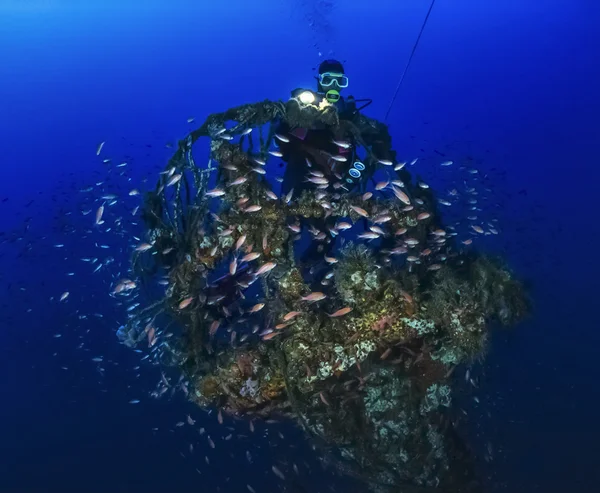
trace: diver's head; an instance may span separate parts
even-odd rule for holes
[[[322,62],[319,67],[319,74],[317,78],[318,82],[318,92],[324,93],[328,102],[333,103],[337,102],[340,98],[340,91],[348,86],[348,78],[344,73],[343,65],[337,60],[330,59]]]

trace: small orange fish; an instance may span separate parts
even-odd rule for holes
[[[410,200],[407,194],[398,188],[394,186],[391,186],[392,190],[395,196],[402,202],[407,205],[411,204]]]
[[[273,464],[272,469],[273,473],[283,481],[285,481],[285,475],[274,465]]]
[[[407,248],[403,246],[400,246],[390,250],[390,254],[393,255],[399,255],[404,254],[408,252],[408,250]]]
[[[373,223],[378,224],[386,223],[392,219],[392,216],[388,214],[378,214],[377,216],[372,219]]]
[[[189,306],[192,302],[194,298],[195,297],[189,297],[184,299],[178,304],[179,309],[184,309]]]
[[[254,260],[258,258],[261,254],[257,252],[252,252],[247,254],[240,259],[241,262],[249,262]]]
[[[424,220],[430,217],[430,213],[426,212],[422,212],[417,216],[417,220]]]
[[[153,347],[155,345],[156,341],[156,332],[154,327],[150,326],[146,332],[147,332],[148,343],[149,347]]]
[[[144,252],[152,248],[152,245],[148,243],[143,243],[141,244],[134,249],[139,252]]]
[[[121,282],[114,288],[113,293],[113,294],[117,294],[122,292],[125,288],[125,284],[122,282]]]
[[[304,301],[313,302],[322,300],[326,298],[327,297],[324,293],[320,292],[313,292],[308,295],[301,298]]]
[[[96,225],[100,225],[104,223],[103,219],[102,221],[102,216],[104,212],[104,204],[102,204],[98,209],[96,213],[96,217],[95,222]]]
[[[211,324],[209,328],[209,335],[214,335],[218,329],[220,325],[220,320],[214,320]]]
[[[390,183],[389,180],[385,180],[387,181],[378,182],[375,186],[375,190],[379,191],[385,189],[389,184]]]
[[[327,178],[313,177],[309,177],[306,181],[319,185],[326,185],[330,182],[329,181]]]
[[[274,262],[268,262],[264,264],[256,271],[255,275],[259,276],[268,272],[275,268],[277,264]]]
[[[323,393],[324,392],[319,392],[319,396],[321,401],[327,406],[330,406],[330,404]]]
[[[235,186],[240,185],[246,182],[249,179],[246,177],[242,176],[229,183],[228,186]]]
[[[358,235],[358,238],[371,240],[379,238],[381,236],[377,233],[373,232],[367,232]]]
[[[257,303],[259,304],[255,304],[253,307],[252,306],[248,312],[249,313],[255,313],[261,310],[265,305],[265,303]]]
[[[105,143],[105,141],[104,141],[100,143],[97,148],[96,155],[99,156]]]
[[[181,174],[175,174],[170,178],[166,184],[166,186],[171,186],[179,182],[182,176]]]
[[[351,307],[345,307],[343,308],[338,310],[331,314],[328,314],[328,316],[333,318],[335,317],[339,317],[347,314],[351,312],[354,309]]]
[[[247,237],[245,236],[247,235],[241,235],[236,242],[235,246],[235,250],[239,250],[241,247],[245,242]]]
[[[293,195],[294,190],[293,187],[287,195],[286,195],[284,200],[286,204],[289,204],[291,200]]]
[[[262,337],[262,340],[266,341],[272,339],[277,336],[281,332],[271,332]]]
[[[208,197],[217,197],[225,195],[225,191],[221,189],[214,189],[206,192],[205,195]]]
[[[355,206],[350,206],[350,208],[356,212],[359,215],[366,218],[370,216],[369,215],[365,209]]]
[[[303,312],[297,311],[291,311],[284,315],[283,319],[284,321],[288,321],[294,318],[302,313]]]
[[[243,210],[243,212],[248,213],[256,212],[261,210],[262,208],[262,206],[258,205],[250,205]]]

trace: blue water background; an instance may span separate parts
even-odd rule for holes
[[[206,416],[179,400],[153,402],[146,397],[158,377],[156,370],[134,370],[140,356],[118,345],[114,333],[123,317],[108,294],[116,264],[125,265],[132,240],[105,238],[118,262],[95,275],[79,258],[108,255],[93,244],[104,239],[79,233],[91,228],[92,217],[79,214],[92,201],[77,191],[105,178],[107,167],[94,153],[99,142],[106,141],[103,153],[117,162],[128,161],[132,187],[144,188],[142,178],[154,181],[170,154],[164,143],[176,140],[207,115],[243,103],[287,97],[292,88],[311,85],[320,53],[344,60],[353,96],[374,98],[368,116],[383,118],[428,7],[428,0],[376,1],[205,1],[0,1],[0,6],[0,280],[0,491],[175,491],[244,491],[248,482],[258,491],[278,491],[282,487],[269,468],[276,458],[309,457],[300,437],[263,441],[255,465],[244,464],[235,441],[211,453],[211,467],[203,463],[205,441],[195,459],[183,458],[190,439],[168,431],[190,411],[210,429],[217,427],[214,416]],[[512,331],[497,333],[482,375],[479,406],[465,396],[470,422],[467,433],[480,459],[489,440],[494,446],[495,462],[479,464],[490,492],[598,492],[599,403],[598,243],[600,110],[599,15],[597,1],[489,0],[438,0],[388,121],[399,157],[422,159],[412,170],[441,190],[453,181],[460,185],[459,170],[439,170],[440,152],[459,163],[472,156],[494,194],[490,205],[503,233],[480,243],[485,250],[503,253],[516,272],[531,285],[534,315]],[[312,492],[331,477],[316,470],[304,480]],[[91,358],[99,354],[110,361],[102,377]],[[55,298],[68,289],[68,303],[58,304]],[[144,400],[138,407],[127,403],[136,397]],[[128,211],[136,203],[126,199]]]

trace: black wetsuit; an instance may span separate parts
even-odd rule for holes
[[[298,197],[304,189],[314,189],[315,185],[308,181],[309,170],[316,170],[321,172],[332,181],[339,181],[335,174],[341,175],[346,189],[351,190],[358,186],[364,190],[367,181],[373,174],[379,165],[376,161],[364,162],[365,168],[358,179],[351,176],[349,171],[356,161],[362,161],[357,154],[356,143],[349,140],[351,146],[347,149],[341,148],[332,141],[336,139],[331,128],[292,129],[283,121],[277,128],[277,133],[284,135],[290,139],[289,143],[279,142],[282,158],[287,164],[282,185],[282,194],[287,194],[294,188],[294,196]],[[348,120],[359,130],[364,143],[378,159],[395,161],[396,153],[392,150],[391,138],[386,126],[357,112],[353,97],[347,99],[342,98],[335,104],[341,120]],[[328,234],[326,242],[313,242],[300,258],[301,264],[311,265],[315,259],[331,253],[335,245],[335,238],[329,237],[328,229],[334,225],[328,223],[327,219],[313,219],[305,222]],[[315,272],[310,278],[318,282],[328,265],[322,265],[319,273]],[[336,162],[329,157],[340,155],[346,157],[346,162]],[[348,141],[349,136],[342,136],[337,139]],[[311,162],[310,168],[306,160]],[[344,193],[343,188],[338,191]]]
[[[355,142],[349,142],[353,145],[347,151],[333,143],[334,137],[333,132],[328,128],[303,129],[305,135],[301,138],[296,137],[294,132],[299,132],[290,129],[287,124],[281,123],[276,132],[288,136],[291,131],[290,143],[280,143],[280,148],[283,155],[283,159],[287,164],[281,191],[286,194],[293,188],[296,196],[304,189],[314,187],[306,180],[309,168],[306,162],[308,158],[312,164],[312,168],[322,172],[326,175],[331,175],[335,172],[339,173],[346,184],[346,189],[351,189],[358,185],[364,187],[368,179],[374,174],[377,163],[364,163],[366,168],[358,179],[353,178],[347,173],[357,159]],[[338,110],[340,119],[350,121],[359,129],[363,141],[379,159],[395,160],[396,154],[392,149],[390,136],[386,125],[364,116],[357,111],[352,96],[347,101],[342,97],[335,105]],[[346,157],[347,161],[343,163],[333,162],[327,156],[341,155]],[[332,170],[328,162],[333,164],[334,169]],[[339,139],[348,140],[347,136]]]

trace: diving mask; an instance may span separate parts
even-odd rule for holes
[[[348,77],[342,73],[326,72],[319,75],[319,82],[322,87],[329,87],[335,84],[340,88],[344,88],[348,87]]]

